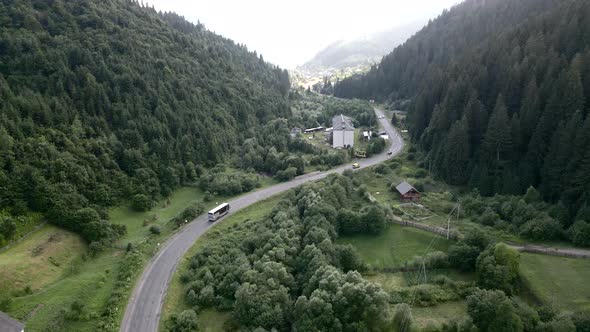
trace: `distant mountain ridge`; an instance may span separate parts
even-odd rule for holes
[[[366,36],[366,37],[348,41],[341,40],[331,44],[316,54],[313,58],[297,68],[298,70],[311,71],[326,69],[341,69],[360,66],[358,65],[370,65],[379,61],[386,54],[390,52],[397,46],[403,43],[428,22],[425,20],[421,20],[409,24],[400,26]]]

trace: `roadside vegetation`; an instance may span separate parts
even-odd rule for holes
[[[198,188],[186,187],[176,191],[147,211],[139,212],[125,206],[111,209],[108,214],[114,224],[126,226],[128,231],[125,236],[111,246],[97,251],[75,234],[48,224],[27,237],[21,242],[0,253],[0,310],[8,313],[12,316],[26,322],[28,331],[44,331],[48,329],[55,331],[112,331],[117,329],[130,292],[143,265],[158,249],[158,244],[163,242],[179,227],[224,198],[220,196],[209,196],[210,202],[205,201],[206,194]]]
[[[250,211],[256,211],[256,218],[231,216],[227,221],[232,225],[219,225],[220,238],[199,240],[175,277],[173,294],[166,307],[166,321],[161,323],[163,331],[172,329],[181,317],[192,317],[201,330],[218,331],[253,325],[237,314],[235,310],[252,310],[248,305],[264,306],[282,297],[281,311],[298,302],[299,280],[300,266],[284,257],[279,260],[287,275],[272,274],[285,289],[282,296],[263,296],[238,306],[237,291],[240,287],[255,287],[259,291],[265,289],[256,280],[246,276],[259,274],[258,259],[269,264],[279,259],[276,253],[302,250],[297,246],[279,245],[278,240],[257,240],[267,227],[279,227],[270,223],[279,210],[288,211],[289,204],[295,204],[301,216],[301,202],[317,201],[301,194],[316,188],[327,211],[336,206],[336,216],[332,224],[336,232],[323,237],[335,246],[352,250],[350,261],[363,279],[378,286],[388,296],[382,314],[388,318],[388,328],[418,331],[466,331],[476,327],[484,331],[563,331],[582,328],[590,321],[584,312],[588,309],[583,288],[573,292],[553,286],[559,283],[566,285],[578,284],[590,275],[585,260],[526,254],[521,254],[500,242],[508,240],[523,242],[531,239],[518,232],[480,221],[464,204],[473,201],[493,206],[491,199],[508,201],[503,197],[488,199],[472,194],[467,188],[451,186],[432,177],[428,171],[421,167],[420,154],[409,146],[401,156],[366,170],[347,172],[339,177],[351,182],[356,193],[350,199],[370,205],[375,204],[385,211],[386,221],[383,227],[367,227],[359,207],[349,208],[350,202],[343,210],[338,194],[329,200],[320,192],[330,192],[333,184],[344,180],[326,180],[321,187],[310,185],[285,195],[278,204],[252,206]],[[407,180],[422,191],[421,201],[414,205],[402,202],[393,186],[402,180]],[[391,223],[395,219],[409,220],[431,226],[446,227],[450,215],[451,239],[422,230]],[[297,317],[278,313],[283,325],[298,324]],[[220,262],[237,262],[244,271],[234,274],[237,267],[223,269]],[[216,292],[224,290],[228,280],[234,280],[236,288],[223,296]],[[281,228],[286,234],[302,234],[303,239],[309,237],[304,227],[292,233],[284,224]],[[535,205],[537,213],[546,213],[549,205]],[[344,273],[348,269],[335,260],[331,264]],[[522,197],[534,204],[545,204],[536,199]],[[484,308],[491,310],[489,316],[479,315]],[[240,248],[234,252],[222,248]],[[291,274],[295,284],[288,283]],[[527,196],[537,197],[532,190]],[[270,243],[264,247],[254,243]],[[247,297],[256,297],[251,291]]]

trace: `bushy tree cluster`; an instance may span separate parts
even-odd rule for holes
[[[523,196],[496,195],[492,197],[482,197],[476,191],[465,198],[461,201],[466,215],[474,221],[483,225],[509,231],[530,239],[540,241],[568,239],[577,246],[590,246],[587,240],[590,233],[590,228],[585,218],[590,218],[584,214],[584,208],[580,209],[580,213],[572,219],[567,212],[567,207],[560,203],[550,204],[541,201],[539,193],[531,186]]]
[[[458,301],[465,298],[471,294],[474,287],[473,282],[455,281],[443,275],[430,276],[427,280],[421,272],[415,272],[416,276],[416,280],[413,280],[410,272],[406,272],[406,280],[416,284],[410,284],[410,286],[393,289],[390,293],[390,303],[409,303],[415,306],[422,307],[428,307],[435,306],[439,304],[447,302]],[[427,270],[432,267],[426,267]]]
[[[491,243],[491,241],[484,232],[476,228],[467,232],[462,239],[460,239],[457,243],[450,246],[448,251],[449,261],[451,266],[465,272],[471,272],[476,270],[476,262],[479,256]]]
[[[293,115],[291,120],[294,125],[310,128],[319,126],[332,127],[332,118],[337,115],[343,114],[352,118],[355,127],[375,127],[377,124],[377,118],[373,109],[370,104],[366,101],[356,99],[352,100],[341,99],[309,92],[294,92],[291,96],[291,110]]]
[[[16,233],[16,223],[14,219],[9,215],[0,215],[0,235],[1,235],[3,239],[11,239]]]
[[[482,332],[502,331],[513,332],[570,332],[581,331],[588,325],[587,314],[566,314],[568,313],[557,314],[551,310],[539,310],[538,312],[518,298],[508,298],[502,291],[494,290],[483,290],[477,289],[472,295],[467,298],[467,311],[474,325]]]
[[[254,136],[261,124],[290,115],[288,96],[290,84],[287,72],[267,63],[254,52],[171,13],[159,13],[134,1],[120,0],[98,1],[66,1],[19,0],[0,3],[0,163],[0,208],[10,207],[14,216],[34,210],[43,213],[49,221],[80,233],[89,241],[121,232],[106,222],[101,209],[138,194],[148,197],[137,207],[144,210],[150,202],[168,194],[183,183],[194,182],[200,165],[211,166],[222,161],[246,139]]]
[[[494,0],[469,0],[445,12],[404,44],[385,57],[366,74],[341,81],[334,89],[336,96],[386,100],[412,99],[408,119],[411,137],[426,153],[433,170],[451,184],[471,184],[487,196],[495,194],[522,194],[531,185],[537,187],[545,200],[560,202],[566,207],[565,213],[573,220],[583,206],[588,205],[590,176],[590,37],[590,2],[583,0],[530,0],[516,1]],[[525,232],[535,236],[545,237],[532,223]],[[553,226],[548,219],[540,219],[541,228]]]
[[[489,289],[496,289],[501,290],[508,294],[513,294],[518,288],[520,280],[519,271],[519,253],[514,249],[510,248],[504,244],[489,245],[478,257],[476,263],[476,271],[478,275],[478,283],[482,288]]]
[[[378,206],[372,205],[359,212],[354,211],[347,209],[339,210],[337,217],[338,222],[337,227],[338,233],[342,235],[361,234],[378,234],[382,232],[386,225],[386,217],[384,211]]]
[[[199,182],[200,187],[205,191],[227,196],[241,194],[239,193],[248,192],[260,186],[260,181],[259,176],[255,173],[250,173],[237,170],[231,170],[227,169],[223,166],[218,166],[206,172],[200,177]]]
[[[385,331],[389,325],[388,295],[378,286],[363,279],[356,270],[363,269],[364,265],[353,247],[337,245],[333,242],[337,236],[338,215],[337,211],[345,207],[359,209],[369,204],[354,187],[351,179],[343,176],[332,176],[320,183],[307,185],[292,192],[274,208],[270,215],[262,220],[251,220],[236,226],[216,243],[208,245],[191,260],[190,269],[182,278],[186,285],[186,302],[196,309],[213,306],[219,309],[232,311],[235,322],[244,330],[253,330],[260,328],[282,331],[294,330],[301,331]],[[369,213],[370,207],[366,215],[383,213],[379,210]]]

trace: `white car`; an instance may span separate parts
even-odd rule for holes
[[[381,115],[380,114],[379,119],[383,119],[384,117],[385,116]]]

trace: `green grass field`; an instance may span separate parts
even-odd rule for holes
[[[435,237],[435,235],[415,228],[408,227],[392,224],[380,235],[360,235],[344,237],[337,240],[338,243],[345,244],[351,244],[356,247],[363,258],[373,268],[378,269],[392,267],[399,267],[414,257],[423,255],[432,242],[429,252],[436,251],[446,251],[451,242],[440,236]]]
[[[23,289],[28,286],[33,292],[57,280],[65,273],[68,266],[84,252],[85,245],[78,235],[61,229],[54,226],[46,225],[25,240],[17,244],[0,254],[0,288],[0,292],[7,293],[13,290]]]
[[[164,330],[164,324],[166,320],[171,314],[181,312],[189,308],[184,301],[184,296],[183,285],[180,280],[180,276],[188,270],[190,259],[206,245],[222,237],[231,226],[249,220],[257,220],[265,217],[284,196],[286,194],[281,194],[247,207],[224,219],[220,222],[211,230],[197,240],[180,262],[170,284],[163,309],[162,318],[160,321],[160,330]],[[223,331],[222,327],[226,320],[229,319],[229,314],[218,312],[214,310],[206,310],[199,314],[199,324],[201,331],[208,331],[212,332]]]
[[[560,309],[573,311],[580,310],[590,310],[590,260],[584,259],[576,259],[525,253],[522,252],[520,262],[520,272],[533,293],[544,302],[555,306]]]

